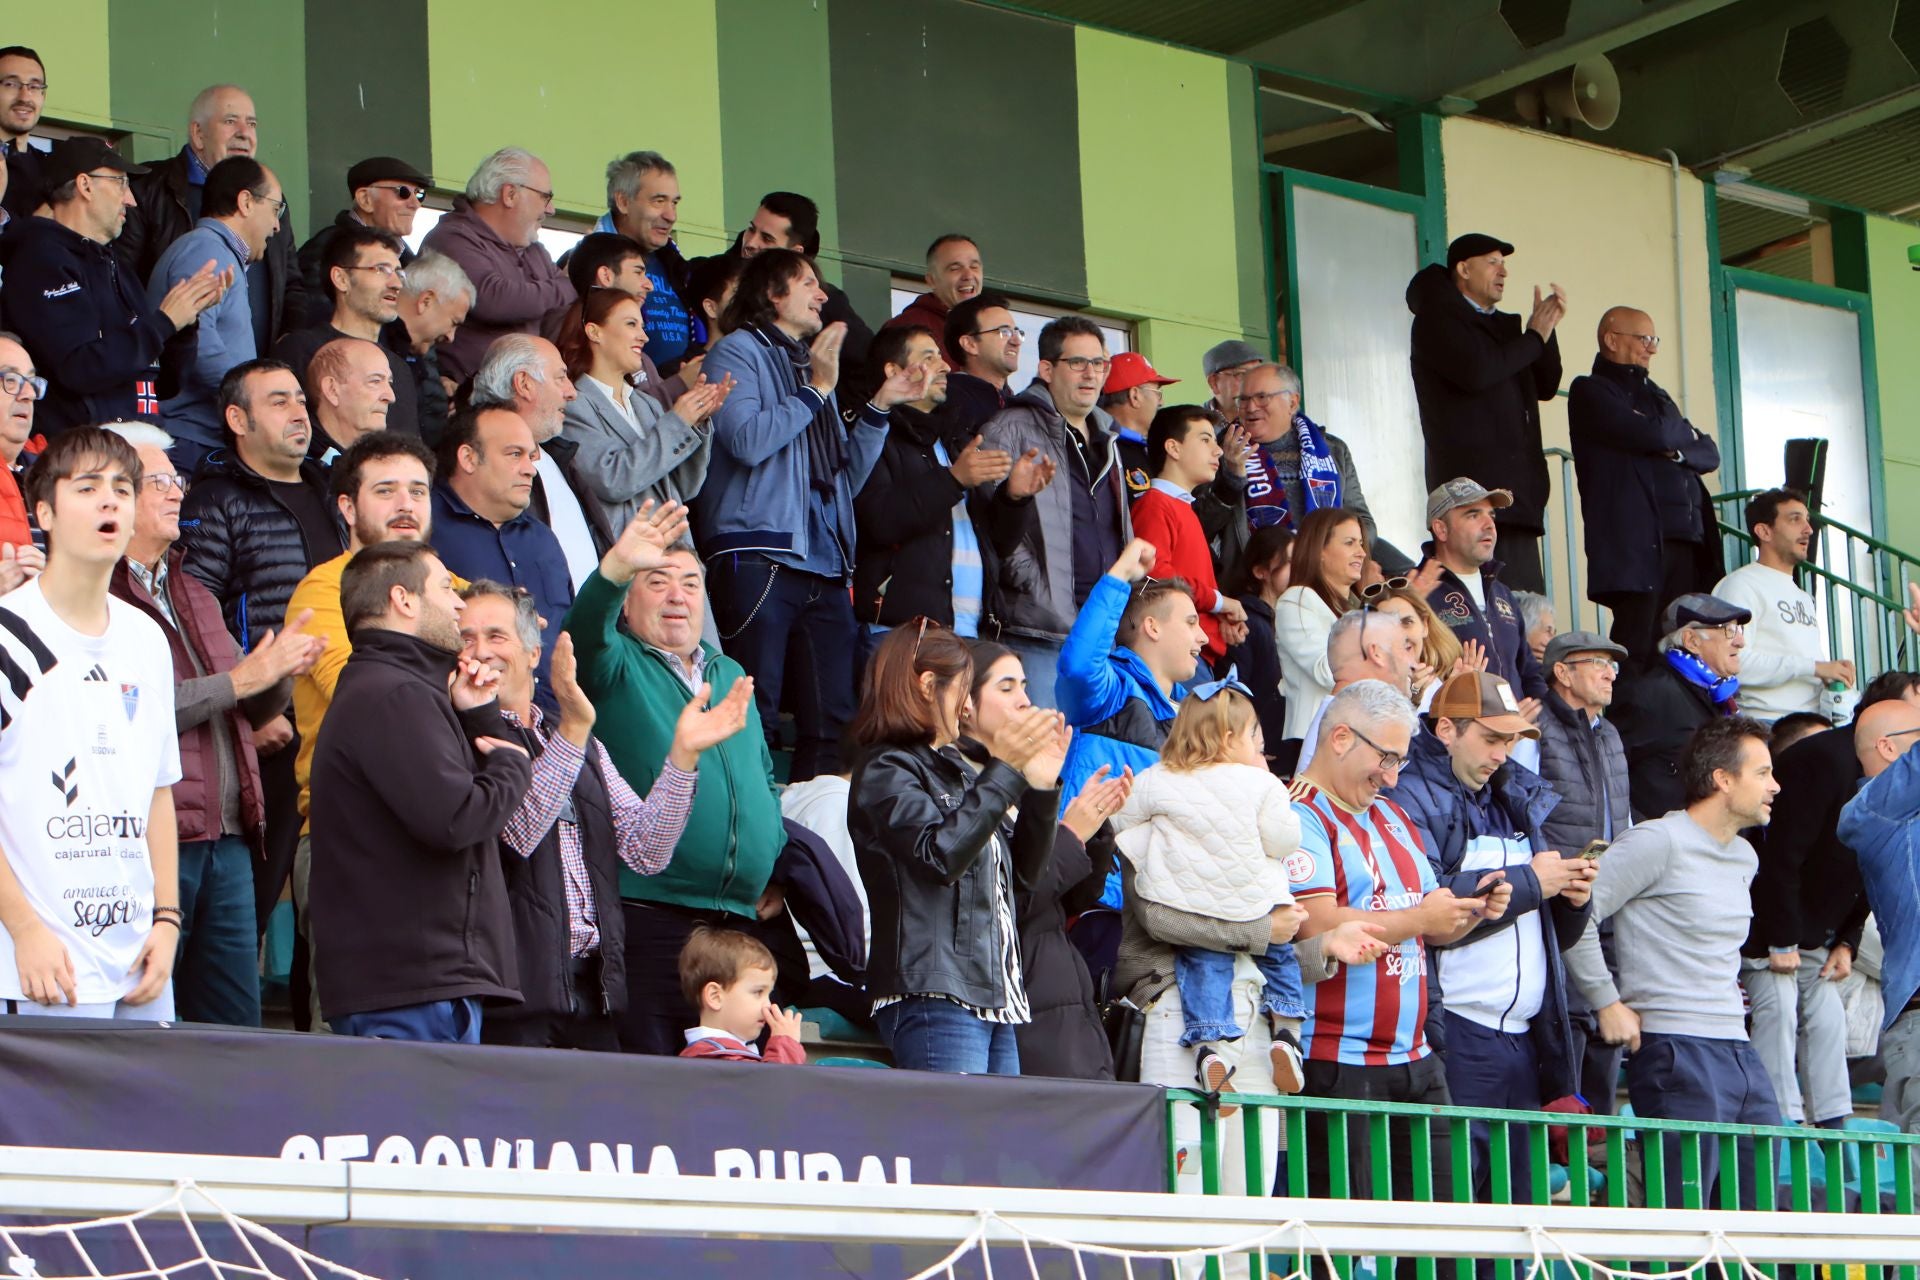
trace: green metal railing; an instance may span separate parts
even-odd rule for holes
[[[1800,585],[1817,598],[1828,634],[1830,655],[1855,662],[1859,686],[1888,669],[1920,670],[1920,645],[1915,645],[1903,619],[1909,582],[1920,581],[1920,558],[1825,515],[1816,517],[1817,554],[1800,568]],[[1754,543],[1744,524],[1744,506],[1759,490],[1740,490],[1713,497],[1729,570],[1751,559]]]
[[[1487,1126],[1490,1203],[1642,1208],[1784,1210],[1844,1214],[1916,1214],[1915,1163],[1920,1157],[1920,1136],[1877,1129],[1731,1126],[1643,1118],[1406,1105],[1322,1098],[1208,1094],[1177,1089],[1168,1091],[1169,1186],[1177,1190],[1181,1149],[1175,1135],[1182,1108],[1198,1112],[1200,1176],[1204,1194],[1270,1195],[1262,1117],[1278,1112],[1282,1154],[1279,1191],[1289,1198],[1308,1197],[1310,1185],[1329,1197],[1473,1204],[1472,1127]],[[1474,1280],[1474,1259],[1414,1258],[1417,1280]],[[1245,1187],[1230,1191],[1223,1184],[1223,1153],[1235,1131],[1244,1146]],[[1862,1280],[1917,1280],[1918,1267],[1854,1266]],[[1335,1255],[1334,1266],[1342,1280],[1366,1276],[1370,1263],[1357,1255]],[[1386,1232],[1370,1272],[1381,1280],[1393,1275],[1392,1236]],[[1780,1280],[1818,1280],[1815,1268],[1803,1265],[1760,1268]],[[1496,1280],[1517,1280],[1526,1266],[1505,1258],[1494,1262]],[[1366,1154],[1367,1186],[1354,1185],[1351,1157]],[[1850,1269],[1843,1263],[1821,1267],[1829,1280],[1844,1280]],[[1517,1155],[1528,1171],[1527,1185],[1517,1186],[1511,1170]],[[1565,1128],[1565,1157],[1556,1162],[1554,1130]],[[1632,1262],[1641,1271],[1667,1269],[1669,1262]],[[1395,1167],[1395,1149],[1404,1150],[1409,1168]],[[1232,1117],[1221,1117],[1221,1106],[1239,1106]],[[1705,1176],[1717,1156],[1718,1178]],[[1591,1280],[1588,1267],[1570,1271]]]

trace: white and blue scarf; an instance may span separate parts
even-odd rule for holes
[[[1249,524],[1254,529],[1278,524],[1297,531],[1299,521],[1314,510],[1340,508],[1343,496],[1338,464],[1331,453],[1324,430],[1300,412],[1291,419],[1298,452],[1286,451],[1276,455],[1265,445],[1254,445],[1249,451],[1247,466],[1247,503]],[[1292,495],[1297,486],[1305,510],[1294,513]]]

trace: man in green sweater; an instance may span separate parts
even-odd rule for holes
[[[745,674],[739,664],[701,641],[705,602],[702,562],[683,541],[688,519],[680,503],[643,507],[581,587],[564,623],[576,651],[579,682],[599,712],[600,737],[620,773],[641,795],[648,792],[670,745],[676,721],[689,700],[722,698]],[[757,934],[771,871],[786,839],[772,769],[757,712],[750,707],[746,727],[700,757],[691,814],[669,864],[655,876],[619,875],[626,925],[625,952],[629,1002],[618,1029],[623,1051],[674,1056],[686,1045],[684,1030],[700,1022],[681,994],[677,957],[695,926],[703,923]]]

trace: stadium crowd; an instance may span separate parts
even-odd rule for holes
[[[1561,386],[1564,291],[1536,289],[1526,315],[1502,309],[1513,244],[1467,233],[1408,283],[1413,377],[1426,444],[1428,543],[1405,553],[1380,539],[1347,441],[1307,415],[1298,374],[1241,340],[1206,352],[1204,404],[1076,314],[1038,331],[1038,377],[1013,385],[1025,333],[974,238],[943,233],[928,247],[925,293],[873,330],[817,271],[818,211],[802,194],[770,192],[726,254],[682,257],[675,167],[650,150],[609,161],[606,214],[559,265],[538,240],[554,184],[538,155],[508,146],[485,158],[416,254],[406,246],[429,180],[404,158],[369,157],[344,175],[348,206],[299,247],[246,90],[217,84],[195,98],[178,155],[136,166],[99,139],[37,137],[49,68],[19,46],[0,50],[0,141],[6,149],[0,300],[0,996],[7,1012],[260,1024],[262,930],[288,895],[298,921],[295,1024],[339,1034],[799,1062],[797,1001],[877,1031],[899,1067],[1526,1109],[1612,1108],[1620,1071],[1641,1116],[1838,1126],[1851,1112],[1841,994],[1873,914],[1882,940],[1887,1115],[1920,1132],[1920,904],[1913,887],[1920,676],[1883,674],[1832,729],[1822,694],[1854,683],[1796,578],[1818,523],[1803,494],[1774,488],[1746,506],[1758,559],[1727,572],[1704,477],[1721,457],[1649,374],[1660,344],[1652,315],[1611,306],[1568,402],[1592,599],[1611,610],[1611,634],[1556,631],[1540,556],[1549,490],[1539,406]]]

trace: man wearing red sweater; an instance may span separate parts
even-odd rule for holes
[[[1207,642],[1203,655],[1210,667],[1217,667],[1227,647],[1246,639],[1246,617],[1243,605],[1219,591],[1212,549],[1193,508],[1193,490],[1214,480],[1224,454],[1217,437],[1218,421],[1212,412],[1196,405],[1163,407],[1152,420],[1148,433],[1148,466],[1154,477],[1149,488],[1130,508],[1134,535],[1153,544],[1162,575],[1183,578],[1191,587]]]

